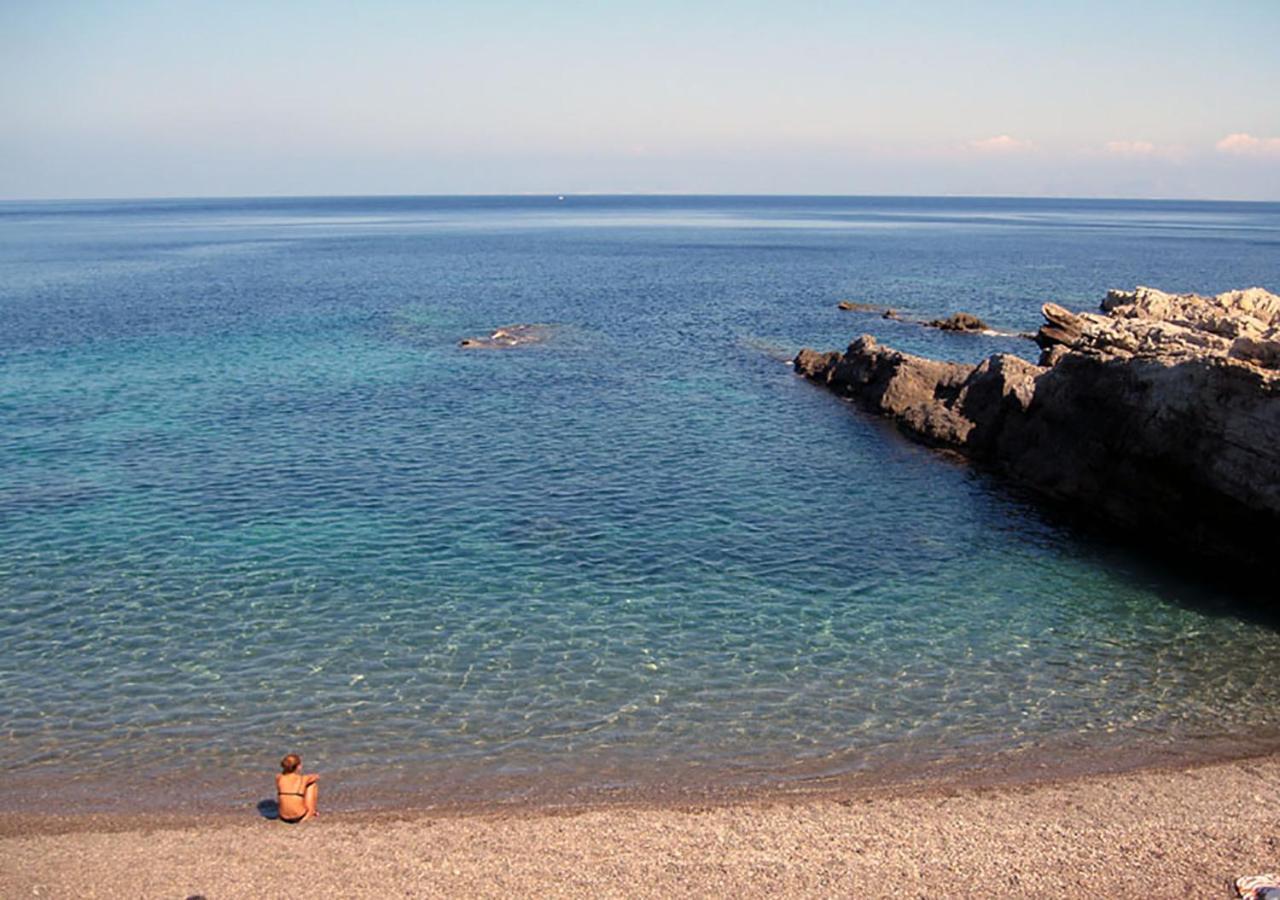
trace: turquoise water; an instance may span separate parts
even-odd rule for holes
[[[795,377],[784,362],[803,345],[836,349],[864,330],[902,349],[971,362],[998,350],[1035,358],[1035,346],[1015,338],[951,335],[834,308],[841,298],[877,303],[928,319],[970,310],[1009,333],[1035,329],[1043,301],[1092,309],[1110,286],[1204,291],[1280,283],[1280,205],[951,199],[575,198],[385,198],[0,204],[0,805],[84,803],[75,783],[113,809],[141,803],[136,788],[195,773],[204,797],[231,804],[287,750],[299,749],[348,803],[520,798],[555,792],[727,783],[763,786],[1025,754],[1052,759],[1280,745],[1280,686],[1263,663],[1280,653],[1280,633],[1229,590],[1056,519],[991,477],[901,439],[889,428]],[[549,325],[546,343],[505,351],[460,350],[456,342],[517,321]]]

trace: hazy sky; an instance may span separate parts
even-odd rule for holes
[[[0,198],[403,193],[637,192],[696,193],[958,194],[1190,197],[1280,200],[1280,0],[937,2],[536,2],[244,2],[0,0]]]

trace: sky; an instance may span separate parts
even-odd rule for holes
[[[597,193],[1073,196],[1280,200],[1280,0],[916,2],[716,2],[525,0],[308,2],[0,0],[0,199],[273,195]]]

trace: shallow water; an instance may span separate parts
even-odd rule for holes
[[[138,803],[132,788],[194,764],[218,800],[232,797],[239,774],[268,769],[287,748],[354,784],[412,783],[427,802],[450,791],[501,799],[549,782],[583,789],[725,779],[757,784],[1055,747],[1143,754],[1169,747],[1280,746],[1280,686],[1262,663],[1280,652],[1280,632],[1227,589],[1163,569],[1159,560],[1065,525],[992,478],[925,449],[794,376],[784,362],[801,346],[839,348],[864,330],[903,349],[961,361],[1036,348],[1015,338],[948,334],[834,308],[841,298],[886,305],[926,319],[966,310],[1011,333],[1035,329],[1043,301],[1092,309],[1110,286],[1207,291],[1280,283],[1280,205],[1073,201],[778,198],[577,198],[573,197],[0,203],[0,803],[33,796],[70,770],[85,784],[116,784],[109,805]],[[547,342],[506,351],[462,351],[456,342],[517,321],[549,325]]]

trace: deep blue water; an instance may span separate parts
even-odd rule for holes
[[[757,784],[1021,754],[1160,752],[1163,748],[1280,745],[1280,685],[1266,664],[1280,653],[1280,633],[1211,583],[1164,571],[1151,556],[1065,526],[989,476],[901,439],[887,427],[795,377],[784,362],[801,347],[838,348],[863,331],[903,349],[961,361],[1036,348],[1014,337],[951,335],[835,308],[845,298],[931,318],[969,310],[1006,332],[1034,331],[1043,301],[1092,309],[1111,286],[1211,292],[1254,285],[1280,290],[1280,204],[897,198],[530,198],[283,199],[0,203],[0,804],[29,803],[56,779],[65,800],[68,771],[88,786],[117,785],[104,803],[138,803],[132,788],[193,771],[217,800],[230,802],[287,750],[298,749],[356,804],[393,784],[422,802],[673,782]],[[508,351],[460,350],[458,341],[513,322],[549,325],[547,343]]]

